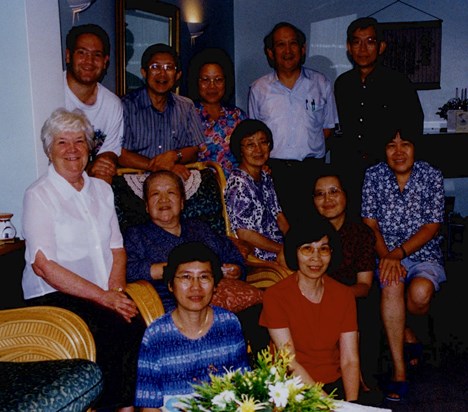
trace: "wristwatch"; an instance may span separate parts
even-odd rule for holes
[[[182,154],[181,150],[177,150],[176,152],[177,160],[176,158],[176,163],[180,163],[180,162],[182,158]]]

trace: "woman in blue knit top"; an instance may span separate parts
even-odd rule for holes
[[[170,253],[167,265],[164,269],[163,278],[176,300],[176,309],[155,320],[147,329],[142,340],[138,362],[138,371],[136,395],[136,404],[143,411],[157,411],[164,406],[164,410],[179,411],[176,406],[180,396],[193,393],[192,385],[210,380],[209,374],[224,374],[228,369],[249,368],[245,343],[240,324],[236,316],[232,313],[219,307],[210,305],[214,290],[223,275],[218,257],[210,248],[200,242],[188,242],[175,247]]]

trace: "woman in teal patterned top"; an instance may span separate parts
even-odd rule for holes
[[[169,411],[180,411],[176,407],[179,397],[193,393],[193,384],[211,380],[209,374],[224,374],[226,369],[249,368],[246,346],[239,321],[233,313],[216,306],[209,306],[215,288],[223,275],[218,257],[210,248],[200,242],[190,242],[179,245],[171,251],[163,275],[164,279],[177,302],[176,309],[155,320],[147,329],[143,338],[138,361],[138,373],[135,405],[141,407],[143,411],[159,410],[163,407]]]

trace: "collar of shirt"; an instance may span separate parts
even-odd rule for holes
[[[141,107],[145,109],[149,108],[153,108],[153,106],[151,100],[149,96],[148,89],[145,87],[143,92],[140,97],[140,101],[139,103]],[[167,98],[167,106],[165,107],[171,106],[171,108],[174,104],[174,100],[173,93],[169,91]]]
[[[287,87],[283,85],[279,79],[277,72],[276,71],[276,70],[272,72],[272,74],[271,83],[275,83],[280,85],[283,87]],[[300,74],[298,78],[295,83],[295,85],[297,85],[300,79],[303,78],[310,78],[310,77],[306,71],[305,71],[303,66],[301,66],[301,69]]]
[[[78,193],[85,195],[89,195],[90,179],[85,170],[83,171],[84,185],[81,191],[79,193],[65,178],[58,174],[53,165],[54,164],[49,164],[48,171],[48,176],[52,183],[63,196],[67,200],[73,197]]]

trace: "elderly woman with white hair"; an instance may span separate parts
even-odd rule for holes
[[[49,159],[48,171],[26,190],[23,205],[23,231],[26,242],[25,265],[22,284],[25,301],[29,305],[46,305],[62,307],[78,314],[86,322],[94,336],[97,350],[97,361],[104,375],[104,389],[96,407],[105,406],[120,410],[132,410],[138,349],[145,328],[134,302],[123,293],[126,286],[126,256],[114,206],[113,192],[110,185],[102,180],[88,176],[85,170],[93,143],[93,128],[83,112],[78,109],[71,111],[60,108],[53,112],[43,125],[41,135],[44,150]]]

